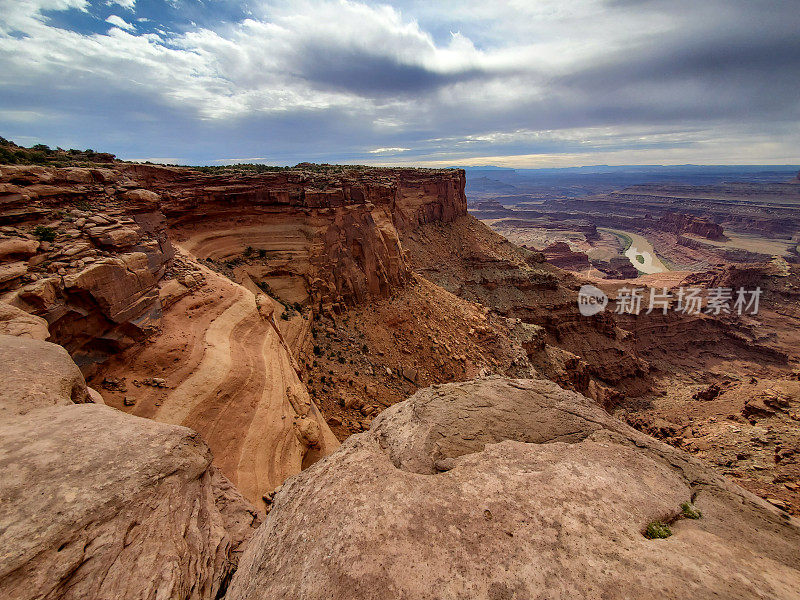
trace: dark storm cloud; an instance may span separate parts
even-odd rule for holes
[[[800,92],[800,39],[797,34],[778,37],[724,37],[718,34],[700,39],[679,36],[662,40],[634,54],[620,53],[560,79],[557,83],[602,100],[604,104],[625,106],[631,89],[651,90],[654,96],[652,105],[654,116],[666,113],[672,118],[692,118],[735,116],[757,112],[763,117],[789,118],[797,115]],[[692,94],[685,93],[690,85]]]
[[[479,68],[464,69],[454,73],[443,73],[432,70],[420,65],[403,63],[395,57],[372,53],[365,49],[335,48],[315,45],[304,49],[296,64],[298,75],[316,86],[348,92],[367,97],[380,97],[399,94],[406,96],[425,94],[452,84],[486,76]]]
[[[63,0],[73,6],[70,15],[99,22],[95,33],[51,27],[21,10],[10,15],[5,37],[0,17],[0,58],[8,68],[0,76],[0,135],[30,141],[110,149],[127,158],[172,157],[195,163],[226,159],[264,158],[267,162],[400,160],[443,161],[485,156],[547,155],[628,152],[627,156],[662,150],[677,157],[701,147],[717,153],[706,161],[733,160],[730,148],[759,146],[781,158],[793,154],[800,145],[800,13],[796,2],[745,2],[741,0],[578,0],[568,3],[546,0],[528,5],[403,1],[402,12],[383,5],[317,0],[277,4],[238,23],[221,23],[239,10],[231,0],[216,29],[208,13],[203,27],[188,27],[188,34],[162,33],[151,3],[140,0],[135,10],[122,12],[113,6],[93,1],[86,16],[79,0]],[[135,28],[128,35],[104,22],[108,10],[120,14]]]

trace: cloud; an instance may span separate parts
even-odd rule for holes
[[[119,16],[115,15],[108,16],[105,21],[119,28],[130,32],[135,31],[135,26],[127,22]]]
[[[102,5],[84,0],[0,1],[0,91],[0,124],[4,137],[39,135],[44,143],[104,148],[124,156],[170,156],[182,161],[208,162],[221,155],[237,161],[256,156],[272,162],[389,160],[437,164],[441,161],[534,160],[627,160],[652,162],[660,150],[668,161],[705,154],[710,162],[795,161],[800,141],[800,41],[800,16],[794,2],[771,0],[769,10],[745,0],[573,0],[511,0],[502,3],[406,0],[383,4],[336,0],[182,2],[179,11],[166,4],[156,10],[132,0],[110,0]],[[136,27],[107,7],[135,10]],[[71,11],[81,15],[81,28],[59,17]]]
[[[106,4],[109,6],[117,5],[121,7],[129,10],[134,12],[135,8],[136,0],[107,0]]]
[[[377,148],[367,151],[371,154],[395,154],[410,151],[410,148],[396,147],[384,147],[380,148]]]

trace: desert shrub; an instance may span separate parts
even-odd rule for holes
[[[695,507],[693,503],[689,502],[686,502],[681,504],[682,515],[686,518],[691,519],[698,519],[702,517],[702,512]]]
[[[34,236],[38,238],[40,241],[51,242],[55,240],[56,236],[56,230],[50,227],[39,225],[34,230]]]
[[[665,523],[661,521],[651,521],[647,526],[644,532],[644,536],[649,539],[664,539],[669,537],[673,534],[671,528]]]

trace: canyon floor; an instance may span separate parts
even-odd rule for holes
[[[623,222],[581,223],[572,233],[596,246],[608,270],[597,269],[579,246],[550,248],[499,235],[511,209],[487,207],[492,228],[468,213],[464,171],[303,165],[279,170],[193,169],[104,161],[68,166],[0,165],[0,345],[10,368],[0,410],[9,416],[0,458],[13,474],[2,478],[0,589],[13,598],[261,598],[393,597],[655,597],[654,579],[662,577],[663,597],[792,597],[797,588],[800,497],[800,268],[791,252],[771,257],[715,254],[739,212],[721,224],[710,214],[648,217],[670,236],[711,241],[682,246],[705,257],[686,269],[640,275],[609,259],[624,248],[626,230],[648,241],[659,257],[665,240]],[[579,314],[578,289],[591,282],[615,301],[631,283],[651,288],[760,286],[763,292],[759,314]],[[514,228],[536,235],[537,219],[526,213],[512,218]],[[671,532],[667,539],[650,539],[652,527]],[[20,455],[26,439],[36,439],[29,456]],[[42,512],[56,510],[57,519],[43,524]],[[444,554],[425,543],[443,538]],[[773,225],[759,219],[760,236]],[[63,472],[56,491],[44,491]]]

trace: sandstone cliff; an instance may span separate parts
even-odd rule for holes
[[[399,232],[430,222],[448,222],[466,213],[463,171],[350,168],[309,165],[254,174],[229,171],[210,173],[190,169],[114,163],[99,168],[0,167],[0,294],[11,310],[20,309],[46,320],[48,339],[64,346],[114,408],[198,430],[215,453],[216,462],[251,501],[263,507],[261,497],[300,469],[334,450],[338,443],[301,380],[296,354],[307,343],[313,315],[341,312],[345,306],[389,296],[408,282],[411,272],[399,240]]]

